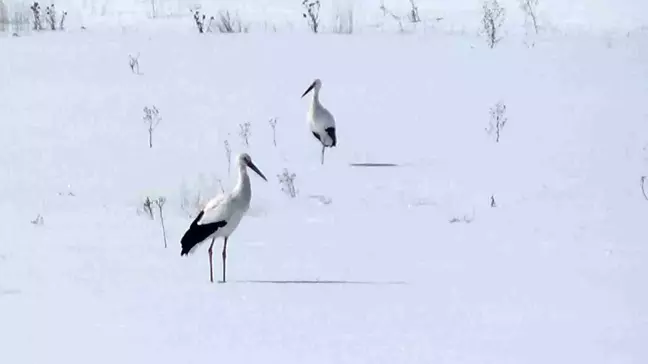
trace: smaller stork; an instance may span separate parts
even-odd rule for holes
[[[228,239],[237,227],[249,208],[251,197],[251,185],[247,170],[248,166],[267,182],[266,178],[253,162],[247,153],[238,155],[237,162],[239,174],[237,184],[229,194],[225,195],[221,194],[209,201],[191,224],[181,240],[181,256],[187,255],[197,246],[204,241],[211,238],[211,244],[208,251],[209,256],[210,280],[213,284],[212,248],[217,237],[224,237],[224,243],[222,253],[222,283],[226,282],[226,252]]]
[[[313,96],[311,104],[308,111],[307,118],[311,132],[318,141],[322,144],[321,163],[324,164],[324,158],[325,148],[335,147],[337,143],[335,124],[335,120],[332,114],[320,103],[319,94],[322,84],[321,79],[315,79],[314,81],[303,94],[302,98],[312,90],[313,90]]]

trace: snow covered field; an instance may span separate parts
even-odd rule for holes
[[[489,363],[614,363],[648,363],[648,246],[648,205],[640,186],[640,177],[648,174],[648,34],[633,25],[615,35],[581,32],[541,35],[532,49],[513,33],[493,50],[472,33],[426,31],[312,35],[302,31],[198,35],[190,18],[120,21],[108,17],[81,25],[71,14],[69,30],[0,38],[0,359],[4,363]],[[190,257],[180,257],[180,239],[191,220],[185,200],[214,195],[235,184],[235,168],[228,175],[225,141],[234,154],[248,151],[270,182],[252,175],[252,207],[229,242],[227,284],[209,284],[206,244]],[[323,80],[322,101],[337,118],[339,144],[319,164],[319,147],[304,122],[309,100],[299,98],[315,77]],[[170,247],[164,249],[160,221],[138,213],[146,196],[167,198],[163,213]],[[507,121],[498,144],[487,131],[492,106],[505,103]],[[158,107],[161,119],[149,149],[143,107]],[[296,199],[282,192],[278,177],[286,169],[295,175]],[[131,73],[127,56],[139,54],[141,76]],[[249,148],[243,145],[239,125],[250,121]],[[356,167],[353,163],[395,163],[394,167]],[[275,148],[270,119],[277,118]],[[215,254],[215,269],[220,272],[220,254]]]

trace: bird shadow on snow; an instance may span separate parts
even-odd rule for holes
[[[397,167],[400,165],[393,163],[350,163],[350,166],[355,167]]]
[[[335,285],[337,284],[342,285],[346,284],[365,285],[402,285],[407,283],[403,281],[360,281],[338,280],[238,280],[232,282],[241,283],[271,284],[331,284]]]
[[[17,289],[3,289],[5,290],[0,289],[0,296],[5,295],[16,295],[22,293],[21,290]]]

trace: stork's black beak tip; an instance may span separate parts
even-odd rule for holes
[[[265,176],[256,166],[252,161],[249,161],[247,164],[249,168],[250,168],[256,173],[265,181],[267,182],[267,178]]]
[[[302,98],[310,92],[315,86],[315,82],[313,82],[306,90],[302,95],[301,98]]]

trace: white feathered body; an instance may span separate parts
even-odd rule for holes
[[[223,237],[228,238],[236,229],[249,208],[251,197],[251,189],[249,177],[245,166],[239,166],[240,177],[238,183],[229,194],[217,196],[209,201],[194,220],[181,239],[181,244],[182,248],[181,255],[188,254],[204,241],[213,238]]]
[[[251,200],[251,191],[250,180],[246,170],[241,167],[241,180],[228,195],[220,195],[209,201],[205,206],[202,218],[198,221],[198,225],[202,225],[220,221],[227,221],[226,225],[218,230],[208,238],[219,237],[227,237],[231,235],[238,226],[249,208]]]
[[[317,89],[313,94],[313,99],[307,113],[307,120],[311,131],[319,136],[322,143],[328,147],[332,146],[333,140],[328,134],[326,130],[329,128],[335,128],[335,120],[333,116],[319,101],[319,92]]]

